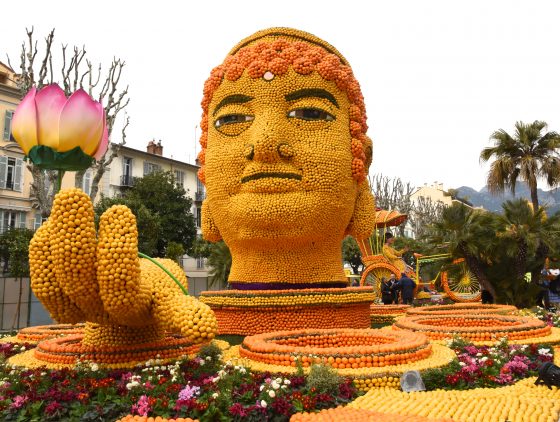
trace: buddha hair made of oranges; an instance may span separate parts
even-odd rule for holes
[[[289,28],[271,28],[256,33],[236,44],[222,64],[214,68],[204,86],[202,105],[200,166],[199,177],[206,185],[207,195],[202,207],[202,226],[204,238],[211,241],[225,241],[232,253],[232,266],[229,278],[230,287],[243,290],[320,288],[345,286],[347,282],[342,269],[341,243],[346,234],[361,239],[370,236],[374,223],[374,203],[367,179],[372,153],[372,143],[367,135],[366,110],[360,87],[346,59],[331,45],[311,34]]]

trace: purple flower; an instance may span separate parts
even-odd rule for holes
[[[199,394],[200,390],[200,387],[187,385],[184,389],[179,392],[178,399],[182,401],[185,401],[190,399]]]

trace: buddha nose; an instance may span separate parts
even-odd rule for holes
[[[282,132],[280,125],[271,119],[262,123],[255,132],[253,139],[253,143],[247,145],[243,153],[247,159],[265,163],[272,163],[292,158],[295,154],[293,147],[286,142],[286,137]]]

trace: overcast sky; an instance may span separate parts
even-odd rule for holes
[[[480,165],[478,159],[481,149],[489,144],[489,135],[499,127],[512,132],[515,121],[545,120],[551,130],[560,131],[560,3],[553,1],[349,1],[182,1],[98,1],[92,2],[28,0],[24,2],[2,1],[3,18],[0,27],[0,60],[5,62],[7,53],[18,71],[20,43],[25,39],[25,28],[33,25],[41,41],[51,28],[55,28],[56,53],[60,55],[60,44],[85,45],[91,61],[107,64],[114,55],[127,62],[122,81],[130,86],[128,146],[142,150],[152,138],[163,141],[164,155],[182,161],[195,162],[195,127],[199,124],[202,87],[212,67],[220,64],[230,48],[243,38],[258,30],[273,26],[289,26],[311,32],[332,44],[348,59],[362,87],[368,113],[369,132],[374,144],[374,159],[370,172],[399,177],[416,185],[438,181],[448,188],[466,185],[479,189],[484,185],[488,167]],[[120,131],[114,130],[113,142],[119,142]]]

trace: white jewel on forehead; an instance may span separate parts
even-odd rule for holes
[[[273,80],[275,76],[272,72],[268,71],[263,75],[263,79],[267,81],[269,81]]]

